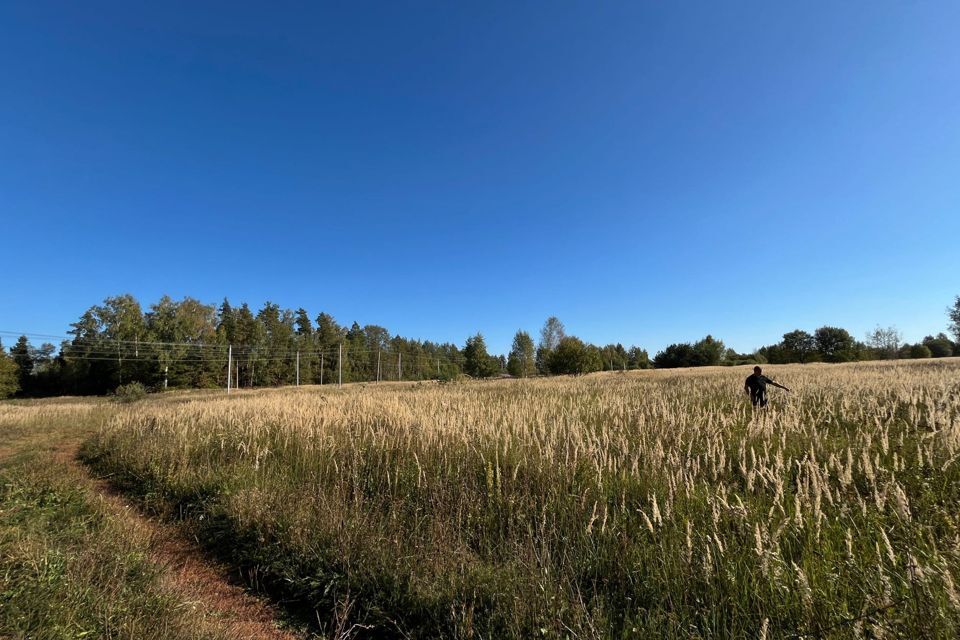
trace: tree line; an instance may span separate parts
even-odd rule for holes
[[[47,342],[35,347],[24,335],[7,351],[0,342],[0,399],[16,394],[22,397],[105,394],[131,382],[153,389],[218,387],[226,384],[228,362],[231,386],[248,387],[396,380],[450,380],[464,375],[480,378],[499,376],[576,375],[604,371],[765,363],[843,362],[878,359],[960,356],[960,295],[948,311],[953,342],[943,332],[915,344],[905,344],[898,330],[878,327],[861,342],[843,328],[824,326],[811,333],[798,329],[785,334],[779,343],[762,347],[751,354],[738,354],[710,335],[694,343],[671,343],[651,360],[645,350],[620,344],[593,345],[567,333],[563,324],[556,316],[546,319],[536,344],[527,331],[518,330],[507,355],[491,355],[480,332],[467,338],[463,346],[401,337],[378,325],[341,325],[327,312],[313,317],[303,308],[289,310],[267,301],[256,313],[246,302],[234,307],[226,298],[218,307],[187,297],[177,301],[166,295],[145,310],[131,294],[110,297],[85,311],[68,332],[71,337],[57,346]]]
[[[476,377],[541,375],[651,366],[644,350],[613,345],[595,347],[565,334],[562,323],[551,317],[545,326],[547,339],[535,347],[528,333],[518,330],[509,356],[489,354],[482,334],[471,335],[463,345],[400,337],[377,325],[340,325],[331,314],[321,312],[315,318],[303,308],[290,310],[268,301],[256,312],[246,302],[234,307],[226,298],[218,307],[187,296],[179,301],[166,296],[145,308],[130,294],[110,297],[86,310],[68,331],[70,337],[57,346],[48,342],[35,346],[24,335],[7,351],[0,342],[0,397],[106,394],[133,382],[152,389],[225,387],[229,367],[230,385],[239,388],[288,385],[386,381],[449,380],[465,375]]]
[[[823,326],[810,333],[800,328],[784,334],[778,343],[761,347],[751,354],[739,354],[725,347],[722,342],[709,335],[697,342],[672,344],[656,354],[653,363],[656,368],[664,368],[748,364],[776,364],[826,362],[830,363],[907,358],[915,359],[960,356],[960,296],[956,296],[952,306],[947,309],[950,331],[957,340],[953,341],[944,332],[927,336],[920,342],[913,344],[905,343],[900,331],[893,327],[877,327],[867,334],[864,341],[858,340],[845,329],[832,326]]]

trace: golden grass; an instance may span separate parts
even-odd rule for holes
[[[350,621],[376,628],[376,634],[459,637],[622,637],[636,634],[679,637],[954,636],[960,631],[960,523],[960,360],[769,367],[768,373],[794,390],[790,395],[775,390],[771,408],[756,413],[741,393],[748,368],[636,373],[439,385],[396,385],[290,389],[136,404],[118,410],[87,450],[92,462],[122,478],[145,497],[196,520],[201,532],[262,584],[310,608],[323,624]]]

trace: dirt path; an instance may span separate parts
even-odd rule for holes
[[[106,480],[92,477],[89,470],[77,460],[78,443],[63,444],[57,448],[56,458],[59,462],[79,469],[92,480],[93,486],[107,508],[123,522],[128,522],[131,530],[138,529],[147,531],[151,540],[150,559],[164,569],[163,576],[165,586],[191,606],[202,609],[206,613],[205,617],[218,632],[238,639],[297,640],[301,635],[277,627],[279,617],[277,611],[268,603],[248,593],[234,581],[228,568],[213,561],[203,553],[196,543],[188,539],[175,527],[144,515]]]

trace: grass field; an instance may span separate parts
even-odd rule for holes
[[[241,568],[251,587],[270,594],[323,637],[572,638],[669,637],[956,637],[960,630],[960,360],[772,367],[766,372],[795,390],[776,395],[769,410],[755,413],[740,392],[746,368],[433,385],[381,385],[173,395],[77,410],[100,412],[102,426],[86,439],[81,455],[95,473],[108,476],[146,510],[180,522],[220,560]],[[15,431],[13,414],[34,409],[2,404],[4,428]]]
[[[960,364],[953,362],[781,367],[771,371],[795,393],[778,395],[771,409],[756,415],[739,393],[746,371],[737,369],[464,384],[266,391],[175,403],[148,402],[120,410],[83,450],[90,465],[119,479],[149,507],[186,518],[220,555],[245,568],[252,582],[330,623],[348,621],[360,635],[432,637],[613,637],[955,636],[960,628],[960,530],[957,523],[960,486]]]

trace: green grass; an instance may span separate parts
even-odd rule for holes
[[[109,638],[168,639],[172,638],[195,639],[218,637],[202,630],[197,614],[161,585],[161,571],[148,560],[149,542],[146,532],[133,528],[98,499],[85,472],[63,460],[62,448],[89,434],[105,413],[103,408],[84,406],[74,414],[41,414],[17,421],[6,415],[0,426],[7,448],[0,463],[0,637],[42,639]]]

